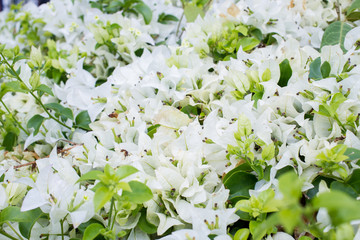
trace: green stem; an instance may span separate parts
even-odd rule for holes
[[[0,234],[1,234],[9,238],[9,239],[16,240],[18,239],[14,237],[9,234],[3,230],[0,230]]]
[[[39,98],[31,91],[20,77],[13,67],[13,66],[9,64],[9,63],[6,59],[2,53],[0,53],[1,57],[3,58],[3,62],[13,71],[17,80],[24,84],[24,85],[29,92],[43,109],[49,117],[57,122],[61,125],[68,129],[70,129],[72,128],[68,126],[60,121],[56,118],[50,113],[49,112],[46,108],[42,102],[40,98]]]
[[[13,231],[19,238],[20,240],[24,240],[20,234],[13,228],[9,222],[6,222],[6,223]]]
[[[4,107],[15,122],[19,127],[19,128],[25,132],[28,136],[30,135],[28,131],[22,127],[22,126],[19,121],[15,118],[6,105],[2,100],[1,98],[0,101],[3,105]]]
[[[337,115],[336,113],[334,116],[334,118],[338,124],[342,129],[342,134],[345,134],[346,133],[346,129],[344,125],[342,124]]]
[[[184,16],[184,12],[183,12],[179,20],[179,21],[176,32],[176,37],[178,35],[181,23]]]
[[[115,212],[113,221],[112,222],[111,229],[114,229],[115,219],[118,212],[114,206],[115,210]]]
[[[63,221],[64,223],[63,219],[61,220],[60,220],[61,234],[61,239],[64,240],[64,234]]]
[[[110,210],[108,220],[108,227],[111,227],[112,215],[113,210],[114,206],[114,198],[112,198],[111,201]]]
[[[338,19],[336,20],[340,21],[341,19],[340,3],[340,2],[341,1],[337,0],[336,4],[335,2],[335,7],[338,17]]]

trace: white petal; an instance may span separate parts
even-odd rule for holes
[[[45,199],[43,199],[40,193],[37,189],[31,189],[27,194],[25,198],[24,199],[21,209],[21,211],[26,211],[31,210],[44,205],[48,203]]]
[[[83,223],[86,218],[87,214],[87,212],[85,211],[74,211],[76,212],[71,212],[70,215],[74,228],[76,228],[82,223]]]
[[[6,207],[7,207],[8,203],[7,196],[6,192],[3,186],[1,184],[0,186],[0,209],[2,209]]]
[[[162,235],[164,233],[170,228],[175,225],[183,225],[183,223],[176,219],[171,217],[167,217],[166,215],[161,213],[157,213],[158,218],[159,216],[160,221],[157,232],[158,235]]]
[[[282,232],[280,232],[276,233],[273,237],[273,240],[294,240],[294,238],[290,235],[286,233]]]

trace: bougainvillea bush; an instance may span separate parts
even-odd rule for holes
[[[102,239],[227,240],[266,239],[270,240],[311,239],[340,240],[360,239],[360,33],[360,1],[311,0],[105,0],[99,1],[77,0],[54,0],[39,7],[31,4],[13,6],[9,12],[0,12],[0,235],[0,239]]]

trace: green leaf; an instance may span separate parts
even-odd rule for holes
[[[129,184],[126,182],[117,182],[116,184],[116,188],[120,190],[121,188],[123,191],[127,191],[131,192],[131,188]]]
[[[261,77],[262,81],[266,82],[264,81],[269,81],[271,78],[271,71],[268,67],[263,73],[262,75],[262,79]]]
[[[29,80],[30,86],[31,84],[32,89],[36,89],[41,83],[40,81],[40,77],[38,73],[36,72],[34,72],[31,76]]]
[[[270,215],[264,222],[251,221],[249,225],[250,232],[252,233],[253,237],[254,240],[261,240],[267,234],[275,233],[277,230],[275,226],[280,224],[280,222],[279,215],[275,213],[275,214]]]
[[[292,75],[292,70],[288,59],[284,59],[279,65],[280,69],[280,77],[278,83],[278,85],[281,87],[283,87],[287,86],[288,82]]]
[[[142,15],[146,24],[149,24],[151,22],[152,16],[152,12],[150,8],[145,4],[142,2],[140,2],[140,3],[134,6],[134,9]]]
[[[202,8],[200,7],[189,4],[187,4],[184,9],[184,14],[186,18],[187,22],[194,22],[199,15],[202,17],[204,17],[205,14]]]
[[[123,165],[119,167],[116,171],[116,175],[119,179],[120,180],[137,172],[139,171],[134,167],[129,165]]]
[[[326,29],[322,38],[321,44],[321,48],[324,46],[331,45],[335,45],[340,44],[340,46],[343,51],[343,52],[347,52],[345,48],[344,47],[344,41],[345,35],[353,28],[349,24],[344,22],[338,21],[336,21],[328,26]]]
[[[228,177],[227,178],[225,182],[224,180],[224,186],[231,191],[230,192],[229,200],[232,200],[234,203],[239,200],[244,198],[248,198],[250,197],[249,192],[249,190],[254,188],[257,181],[257,177],[252,174],[245,172],[234,172],[233,174]]]
[[[18,136],[16,133],[12,132],[8,132],[5,136],[3,140],[2,146],[5,147],[5,150],[10,151],[12,151],[14,146],[17,144],[17,140]]]
[[[82,111],[76,116],[75,121],[76,126],[85,130],[91,130],[91,127],[90,129],[89,125],[91,122],[90,116],[89,115],[87,111]]]
[[[161,126],[160,124],[158,124],[150,126],[147,130],[147,135],[151,138],[153,138],[154,134],[157,132],[157,128]]]
[[[319,111],[315,113],[317,113],[324,116],[328,117],[332,117],[332,113],[333,115],[331,108],[327,105],[320,105],[319,107]]]
[[[241,228],[243,229],[239,229],[235,234],[233,238],[233,240],[247,240],[250,233],[249,229],[245,228]]]
[[[13,61],[13,65],[14,64],[18,61],[23,59],[27,59],[27,57],[22,55],[18,55],[20,56],[16,56]]]
[[[42,84],[38,86],[35,90],[46,93],[52,96],[54,96],[54,95],[51,88],[46,85]]]
[[[286,173],[279,177],[279,188],[285,199],[291,202],[297,202],[300,197],[301,197],[302,193],[301,191],[302,187],[302,183],[297,174],[291,171]]]
[[[92,240],[96,238],[101,232],[101,230],[105,229],[104,226],[98,223],[91,223],[86,229],[83,236],[83,240]]]
[[[360,219],[360,202],[352,198],[348,194],[338,191],[334,190],[330,192],[325,192],[320,194],[313,199],[312,203],[315,208],[319,208],[323,207],[327,209],[331,219],[332,224],[336,227],[344,223],[349,223],[350,221]]]
[[[140,218],[137,226],[144,232],[148,234],[153,234],[157,232],[157,227],[154,225],[148,222],[146,218],[146,211],[144,208],[144,212],[142,209],[141,213],[141,217]]]
[[[322,77],[325,78],[329,77],[331,71],[331,67],[328,61],[325,61],[321,66],[320,70],[321,70]]]
[[[261,41],[254,37],[243,37],[245,38],[241,38],[238,42],[237,51],[240,47],[241,46],[243,50],[244,51],[246,52],[251,50],[257,46],[260,42]]]
[[[287,232],[291,234],[292,234],[294,229],[300,222],[302,213],[301,208],[297,207],[294,207],[286,209],[280,211],[279,214],[279,218],[281,223],[284,227],[286,231]]]
[[[353,2],[347,10],[347,15],[348,15],[353,12],[360,9],[360,0],[357,0],[353,1]]]
[[[0,44],[0,53],[2,53],[6,46],[5,44]]]
[[[347,194],[355,199],[358,195],[358,194],[352,186],[348,184],[336,181],[335,181],[330,184],[330,189],[333,190],[337,190],[343,192]]]
[[[20,75],[21,69],[21,67],[18,68],[18,69],[14,71],[13,69],[9,68],[6,70],[15,78],[16,78]]]
[[[74,120],[73,113],[71,109],[70,108],[66,108],[60,104],[58,103],[47,103],[49,104],[45,104],[45,107],[55,111],[55,112],[64,117],[69,119]]]
[[[179,19],[173,15],[167,14],[165,14],[164,12],[162,13],[158,16],[158,22],[164,24],[168,23],[166,22],[175,21],[173,22],[179,21]]]
[[[354,188],[359,195],[360,193],[360,169],[355,169],[352,173],[348,180],[345,182]]]
[[[306,195],[311,199],[312,199],[316,196],[319,191],[319,185],[321,181],[325,181],[327,185],[330,185],[334,180],[334,179],[321,176],[318,175],[313,181],[312,184],[314,187],[311,189],[307,191]]]
[[[312,240],[312,238],[307,236],[302,236],[297,240]]]
[[[84,233],[87,227],[92,224],[95,223],[101,224],[102,223],[98,220],[94,219],[90,219],[90,220],[79,225],[77,229],[78,230],[82,233]]]
[[[99,175],[99,174],[103,174],[104,173],[98,170],[93,170],[91,171],[90,171],[82,175],[77,181],[78,182],[90,180],[100,180]]]
[[[350,13],[346,16],[346,18],[348,21],[352,21],[352,22],[356,21],[360,19],[360,11],[354,11]]]
[[[41,67],[42,65],[43,58],[40,47],[36,48],[33,46],[32,45],[30,55],[30,59],[35,66],[37,67]]]
[[[253,170],[250,165],[246,162],[236,167],[227,173],[223,178],[223,182],[227,181],[230,176],[236,172],[249,172],[253,171]]]
[[[255,37],[259,40],[261,41],[263,39],[263,35],[260,29],[253,27],[251,27],[250,32],[251,35]]]
[[[25,85],[22,83],[18,81],[12,81],[10,82],[6,82],[1,84],[0,96],[0,100],[6,93],[11,92],[20,92],[27,93],[28,91]]]
[[[32,210],[21,212],[20,207],[14,206],[9,206],[1,211],[0,214],[0,224],[7,222],[33,222],[34,218],[40,216],[43,212],[38,208]]]
[[[319,57],[315,59],[315,60],[311,62],[310,67],[309,78],[311,79],[318,80],[324,78],[322,77],[321,68],[321,58]]]
[[[153,197],[153,195],[150,189],[144,184],[140,182],[136,181],[130,181],[129,184],[131,189],[131,193],[130,191],[123,191],[121,197],[127,199],[125,200],[130,201],[137,204],[141,204],[149,200]]]
[[[181,108],[181,112],[185,113],[186,114],[191,118],[193,118],[198,115],[198,108],[195,106],[187,105]]]
[[[31,231],[34,225],[39,219],[40,218],[44,216],[48,216],[40,210],[40,208],[37,208],[26,212],[27,215],[29,220],[31,221],[27,222],[20,222],[19,225],[19,229],[21,234],[25,237],[29,239],[30,239],[31,233]],[[22,213],[24,213],[23,211]]]
[[[114,192],[109,190],[107,187],[101,187],[97,189],[94,196],[94,202],[95,212],[97,212],[108,202],[109,202],[114,194]]]
[[[249,136],[252,132],[252,128],[250,119],[244,114],[241,114],[238,119],[238,130],[237,132],[239,136],[237,137],[241,137],[245,136],[245,137]]]
[[[344,154],[345,155],[349,156],[348,157],[348,160],[352,161],[357,160],[359,160],[360,158],[360,151],[359,149],[351,148],[347,148]]]
[[[42,116],[38,114],[35,115],[28,121],[27,126],[28,129],[33,128],[34,130],[34,137],[38,133],[41,126],[45,118]]]
[[[347,100],[347,98],[341,93],[339,92],[334,94],[331,100],[330,105],[334,113],[335,113],[338,108],[340,105],[341,104]]]
[[[263,148],[261,155],[262,155],[262,159],[266,161],[268,161],[272,159],[275,155],[275,149],[273,141],[271,144],[267,145],[264,147]]]

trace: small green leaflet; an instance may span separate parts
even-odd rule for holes
[[[236,171],[231,174],[231,175],[227,177],[225,181],[223,181],[225,187],[230,190],[230,194],[229,199],[230,200],[234,203],[238,201],[238,200],[245,199],[249,198],[249,190],[254,188],[257,181],[258,181],[255,175],[246,172],[240,171]]]
[[[106,186],[102,186],[97,189],[96,189],[94,197],[94,202],[95,212],[98,212],[106,203],[110,201],[114,194],[114,192],[109,190]]]
[[[147,135],[151,138],[153,138],[154,134],[157,132],[157,128],[161,126],[160,124],[158,124],[150,126],[147,130]]]
[[[3,140],[2,146],[5,147],[5,150],[10,151],[12,151],[14,146],[16,145],[18,136],[16,133],[12,132],[8,132],[5,136]]]
[[[360,19],[360,0],[355,0],[348,9],[346,13],[346,19],[350,21],[355,21]]]
[[[49,104],[45,104],[45,107],[55,111],[58,114],[64,117],[69,119],[74,120],[73,114],[71,109],[70,108],[66,108],[61,105],[62,104],[56,103],[47,103]]]
[[[78,182],[89,180],[100,180],[99,175],[100,174],[102,174],[102,172],[98,170],[94,170],[90,171],[82,175],[77,181]]]
[[[343,192],[354,198],[355,198],[359,195],[358,194],[354,188],[349,184],[348,184],[341,182],[337,181],[333,181],[330,185],[330,189],[333,190],[335,190]]]
[[[82,111],[76,116],[75,121],[76,126],[85,130],[91,130],[91,127],[90,129],[89,125],[91,122],[90,116],[89,115],[87,111]]]
[[[162,13],[158,16],[158,22],[164,24],[165,24],[171,21],[175,21],[173,22],[179,21],[179,19],[173,15],[167,14],[165,14],[164,12]]]
[[[13,61],[13,65],[14,64],[18,61],[23,59],[27,59],[28,57],[21,55],[17,56],[16,56]]]
[[[344,48],[344,43],[345,35],[353,28],[349,24],[344,22],[336,21],[328,26],[326,29],[322,38],[321,44],[321,48],[328,45],[335,45],[340,44],[340,46],[344,53],[348,51]]]
[[[278,83],[278,85],[281,87],[283,87],[287,86],[288,82],[292,75],[292,70],[288,59],[284,59],[279,65],[280,69],[280,77]]]
[[[19,207],[15,206],[9,206],[1,211],[0,216],[0,224],[2,224],[6,222],[19,222],[19,229],[21,234],[28,239],[29,237],[30,239],[31,231],[33,226],[40,217],[41,217],[46,215],[38,208],[31,210],[23,212],[21,211]]]
[[[144,232],[148,234],[153,234],[157,232],[157,227],[154,225],[148,222],[146,218],[146,211],[144,207],[141,212],[141,216],[138,223],[138,227]]]
[[[41,92],[46,93],[52,96],[54,96],[54,95],[50,87],[49,87],[46,85],[42,84],[38,86],[35,90],[39,91],[41,93]],[[43,94],[39,94],[41,95]]]
[[[316,208],[326,208],[330,216],[332,225],[334,226],[338,226],[344,223],[352,221],[360,218],[360,203],[355,199],[354,199],[347,194],[339,191],[334,190],[330,192],[323,192],[313,199],[313,206]]]
[[[359,195],[360,193],[360,169],[355,169],[352,174],[346,182],[355,189],[355,190]]]
[[[145,184],[137,181],[130,181],[128,184],[130,185],[131,191],[123,191],[121,197],[127,200],[128,201],[138,204],[141,204],[149,200],[153,197],[152,192]]]
[[[83,236],[83,240],[92,240],[96,238],[101,232],[102,229],[104,229],[104,226],[98,223],[91,223],[86,229]]]
[[[245,37],[241,39],[240,39],[238,43],[237,50],[241,47],[240,46],[242,47],[243,51],[245,51],[246,52],[251,50],[257,46],[260,42],[261,41],[254,37]]]
[[[126,178],[126,177],[131,175],[139,171],[134,167],[129,165],[123,165],[119,167],[116,171],[116,176],[119,177],[119,180]]]
[[[319,57],[313,61],[311,62],[310,67],[309,78],[311,79],[318,80],[323,79],[329,77],[331,69],[329,62],[325,61],[322,65],[321,62],[321,58]]]
[[[134,6],[134,9],[142,15],[146,24],[148,25],[151,22],[152,18],[152,12],[150,8],[145,4],[142,2]]]
[[[11,92],[20,92],[27,93],[28,91],[25,85],[25,84],[22,83],[18,81],[13,81],[9,82],[3,83],[1,85],[0,96],[0,100],[6,93]]]
[[[33,128],[34,130],[34,137],[38,133],[41,126],[45,118],[42,116],[38,114],[35,115],[28,121],[27,126],[28,129]]]

